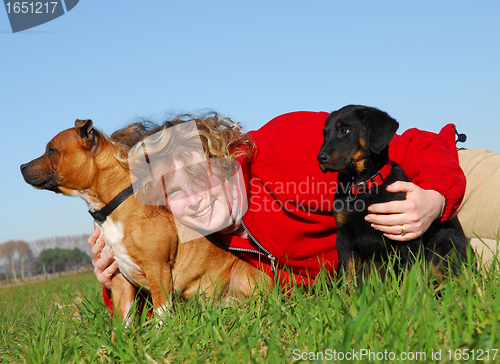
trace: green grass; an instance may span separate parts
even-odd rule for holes
[[[310,290],[296,289],[289,295],[283,295],[278,288],[267,294],[258,293],[254,298],[239,305],[217,304],[214,300],[194,299],[187,302],[175,299],[173,317],[162,317],[162,324],[141,315],[127,328],[108,314],[102,302],[101,289],[92,273],[0,290],[0,363],[168,363],[273,363],[312,362],[336,362],[343,358],[348,362],[379,362],[400,363],[404,354],[416,362],[478,362],[478,357],[482,352],[481,362],[500,362],[500,354],[494,350],[500,349],[500,309],[498,265],[493,265],[490,271],[480,273],[468,266],[460,276],[437,282],[423,267],[415,266],[401,278],[391,277],[383,284],[375,274],[348,295],[345,288],[338,288],[324,277]]]

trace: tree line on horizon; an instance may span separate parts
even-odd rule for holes
[[[39,239],[30,243],[23,240],[10,240],[0,245],[0,262],[3,269],[0,273],[0,279],[11,279],[14,281],[23,280],[27,277],[43,274],[54,273],[77,269],[82,267],[91,266],[90,248],[87,242],[88,236],[84,234],[71,236],[62,236]]]

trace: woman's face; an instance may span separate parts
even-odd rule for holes
[[[229,188],[216,173],[210,173],[206,167],[210,180],[207,187],[204,182],[197,186],[188,184],[188,178],[181,162],[174,161],[174,171],[166,186],[166,195],[169,209],[175,219],[182,224],[195,229],[210,232],[216,232],[222,230],[230,224],[231,208],[231,202],[227,200],[232,198],[232,193]]]

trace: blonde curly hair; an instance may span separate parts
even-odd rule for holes
[[[116,151],[115,155],[122,164],[133,171],[135,178],[146,181],[153,173],[151,167],[161,163],[161,174],[165,174],[165,171],[173,169],[174,161],[180,162],[184,167],[188,180],[188,185],[204,186],[208,189],[210,178],[206,170],[196,157],[197,151],[204,154],[210,171],[215,169],[224,182],[234,175],[234,161],[242,156],[251,157],[256,150],[255,146],[250,136],[244,132],[241,126],[229,118],[223,117],[214,111],[198,117],[188,114],[180,115],[159,125],[146,121],[133,123],[111,135],[111,139]],[[199,150],[200,141],[204,151]],[[148,193],[147,189],[141,192]],[[124,152],[128,152],[128,157]]]
[[[255,151],[255,146],[250,136],[244,132],[241,126],[227,117],[223,117],[216,112],[212,112],[199,117],[195,117],[189,114],[179,115],[173,120],[164,124],[163,129],[165,130],[172,126],[179,125],[188,122],[196,122],[196,128],[193,132],[184,136],[184,140],[180,140],[176,145],[195,141],[197,136],[199,136],[207,159],[217,158],[222,160],[233,161],[243,155],[250,157]]]

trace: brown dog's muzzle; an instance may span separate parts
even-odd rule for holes
[[[60,192],[58,188],[58,179],[55,173],[48,168],[44,168],[38,164],[41,162],[37,159],[25,164],[20,165],[21,172],[25,181],[29,184],[36,188],[49,190],[58,193]]]

